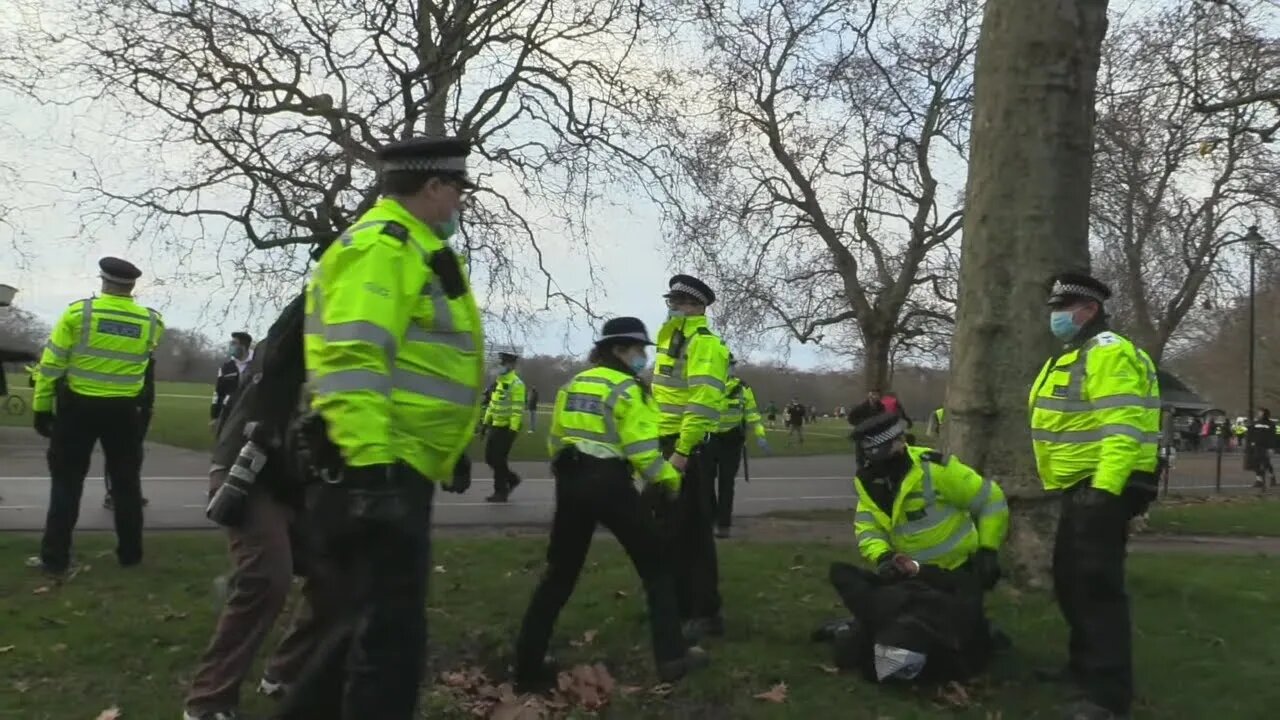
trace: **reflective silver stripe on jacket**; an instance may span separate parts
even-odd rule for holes
[[[1032,441],[1050,442],[1068,444],[1080,444],[1100,442],[1105,438],[1112,435],[1121,435],[1129,437],[1141,443],[1159,443],[1160,433],[1147,433],[1130,425],[1116,424],[1109,424],[1096,429],[1068,431],[1053,431],[1032,429]]]
[[[320,396],[343,392],[368,391],[388,395],[395,389],[461,405],[469,405],[474,403],[478,391],[463,385],[446,379],[420,374],[397,367],[390,376],[368,370],[353,370],[337,371],[311,379],[316,392]]]
[[[1145,409],[1160,409],[1161,405],[1160,397],[1146,397],[1130,394],[1103,397],[1091,400],[1077,400],[1048,397],[1037,397],[1034,402],[1034,408],[1062,412],[1083,412],[1124,407],[1137,407]]]
[[[688,377],[688,382],[689,386],[706,386],[715,388],[724,393],[726,384],[713,376],[705,375],[696,375]]]

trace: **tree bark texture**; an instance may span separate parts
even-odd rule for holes
[[[1004,556],[1015,582],[1030,588],[1048,587],[1053,531],[1057,514],[1056,499],[1044,493],[1036,476],[1030,442],[1027,397],[1040,365],[1059,347],[1047,328],[1046,279],[1056,272],[1089,269],[1088,232],[1095,89],[1102,42],[1107,26],[1107,0],[988,0],[981,31],[975,69],[976,88],[960,277],[960,294],[947,405],[945,447],[1003,487],[1012,505],[1011,537]]]

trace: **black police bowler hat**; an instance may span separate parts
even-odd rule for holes
[[[680,295],[691,297],[696,301],[705,306],[713,304],[716,298],[715,293],[706,283],[690,275],[680,274],[672,277],[669,282],[669,292],[664,296],[669,298]]]
[[[1049,297],[1046,304],[1050,306],[1057,306],[1081,299],[1091,300],[1101,304],[1110,299],[1112,292],[1106,284],[1086,274],[1078,273],[1061,273],[1050,278],[1051,285]]]

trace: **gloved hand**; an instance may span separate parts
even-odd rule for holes
[[[993,589],[1001,577],[1001,569],[999,563],[997,550],[987,548],[980,548],[972,557],[973,567],[985,590]]]
[[[47,411],[38,411],[34,413],[34,421],[33,425],[36,432],[41,436],[45,438],[52,438],[55,417],[54,413]]]
[[[456,463],[453,470],[451,482],[443,488],[447,491],[459,494],[465,493],[471,485],[472,481],[471,473],[472,465],[469,456],[462,454]]]
[[[919,564],[904,553],[887,553],[880,558],[877,564],[877,572],[882,578],[894,580],[911,577],[918,573],[920,569]]]
[[[1121,497],[1110,492],[1091,486],[1080,488],[1075,499],[1076,506],[1093,509],[1098,508],[1117,507],[1123,503]]]
[[[770,446],[766,438],[762,437],[757,437],[757,446],[764,454],[769,455],[771,454]]]
[[[660,483],[648,483],[643,490],[641,494],[643,500],[652,507],[659,507],[674,502],[678,496],[678,490],[668,485]]]

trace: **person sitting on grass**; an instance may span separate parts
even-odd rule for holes
[[[831,622],[814,632],[814,639],[833,641],[837,667],[860,671],[869,681],[912,680],[943,682],[968,678],[984,670],[993,650],[1008,641],[992,632],[983,607],[984,595],[1001,578],[997,555],[1008,530],[1008,507],[1001,488],[958,460],[926,448],[910,447],[904,441],[905,425],[897,414],[879,413],[855,423],[854,437],[864,460],[854,480],[858,500],[854,523],[859,551],[871,569],[837,561],[830,568],[830,581],[853,618]]]

